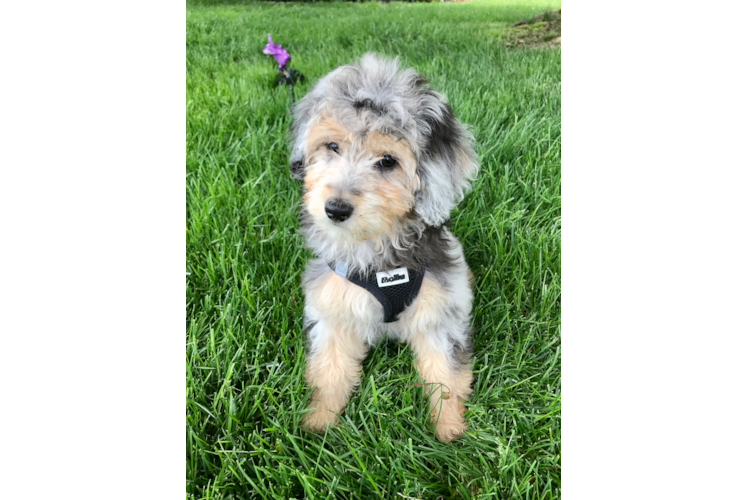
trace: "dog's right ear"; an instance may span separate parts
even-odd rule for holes
[[[310,92],[297,102],[293,109],[292,114],[293,122],[290,131],[290,136],[291,149],[289,166],[290,174],[293,179],[303,180],[305,173],[305,160],[304,153],[305,145],[313,115],[315,89],[313,88]]]

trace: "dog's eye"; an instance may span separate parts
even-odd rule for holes
[[[396,163],[396,159],[392,157],[389,155],[385,155],[377,164],[379,167],[388,169],[393,167]]]
[[[328,149],[329,149],[339,154],[338,148],[338,144],[333,142],[334,143],[331,143],[327,144]]]

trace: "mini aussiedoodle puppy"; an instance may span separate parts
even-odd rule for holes
[[[465,429],[463,401],[470,397],[472,377],[472,345],[470,323],[472,302],[471,277],[461,245],[446,227],[451,211],[462,199],[479,169],[470,133],[461,125],[441,95],[427,86],[427,80],[411,69],[400,70],[397,61],[366,54],[359,63],[338,68],[321,79],[295,107],[292,131],[291,176],[303,180],[302,231],[316,258],[308,262],[303,281],[305,295],[304,324],[308,339],[306,379],[314,391],[302,424],[308,429],[321,432],[329,423],[334,425],[358,382],[366,351],[385,334],[410,344],[427,392],[437,437],[445,442],[460,437]]]

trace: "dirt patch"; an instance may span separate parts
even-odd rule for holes
[[[548,11],[529,19],[522,20],[507,28],[504,34],[503,39],[507,47],[512,48],[541,48],[556,47],[561,45],[561,10]]]

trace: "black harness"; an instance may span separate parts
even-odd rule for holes
[[[342,262],[328,262],[329,267],[340,276],[370,292],[382,305],[384,309],[384,323],[396,322],[400,313],[414,301],[419,292],[425,271],[423,267],[419,270],[400,268],[389,271],[381,272],[372,271],[367,275],[352,273],[349,276],[347,263]]]

